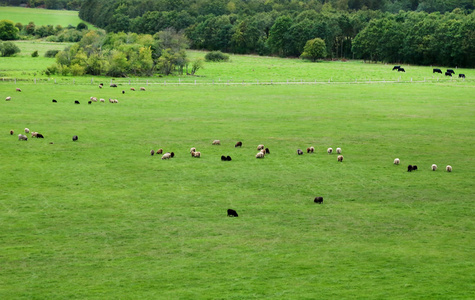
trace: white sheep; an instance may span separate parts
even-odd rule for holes
[[[142,91],[145,91],[146,90],[145,87],[140,87],[141,92]]]
[[[258,145],[257,149],[258,151],[264,149],[265,147],[265,146],[261,144],[259,145]]]
[[[7,98],[6,96],[6,101],[10,101],[11,99],[11,97],[9,95]]]
[[[332,148],[328,148],[327,151],[328,154],[332,154],[333,150]]]
[[[118,103],[118,101],[119,100],[115,99],[114,98],[113,103]]]
[[[256,158],[264,158],[265,154],[265,153],[260,151],[260,153],[259,151],[256,155]]]
[[[201,154],[200,152],[192,152],[192,157],[200,158]]]
[[[38,133],[39,132],[31,132],[32,137],[37,137]]]
[[[394,164],[397,165],[401,164],[400,163],[400,159],[399,158],[395,158],[394,160]]]
[[[212,143],[212,145],[220,145],[220,140],[214,140]]]
[[[307,153],[314,153],[315,149],[313,146],[307,148]]]
[[[196,148],[194,147],[193,146],[190,150],[190,153],[196,152]]]
[[[337,156],[338,162],[342,162],[343,160],[343,155],[339,155],[338,158]]]
[[[446,167],[446,171],[448,172],[452,172],[452,166],[448,165]]]
[[[94,102],[97,102],[97,98],[95,97],[91,97],[91,99],[90,100]]]
[[[105,101],[105,99],[101,98],[100,97],[100,102],[104,103]]]
[[[25,133],[29,133],[31,131],[27,128],[24,129]]]
[[[161,159],[163,160],[167,159],[170,159],[171,158],[171,154],[167,152],[167,153],[164,154]]]
[[[26,135],[20,134],[18,136],[18,140],[21,140],[19,141],[23,140],[27,141],[28,139]]]
[[[337,154],[341,154],[342,151],[341,148],[336,148],[336,152]]]
[[[432,164],[431,169],[432,171],[436,171],[437,169],[437,165],[436,164]]]

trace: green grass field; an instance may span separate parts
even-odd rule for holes
[[[97,29],[93,25],[80,19],[77,11],[59,10],[52,10],[32,8],[14,7],[10,7],[0,6],[0,20],[6,19],[14,22],[15,23],[19,22],[26,26],[30,22],[34,22],[36,26],[45,25],[54,25],[52,26],[60,25],[64,27],[70,25],[77,26],[80,22],[84,22],[88,25],[89,29]]]
[[[130,92],[128,84],[99,89],[96,84],[71,84],[71,76],[53,82],[0,82],[0,95],[13,100],[0,102],[0,227],[0,298],[97,299],[102,298],[169,299],[474,299],[474,207],[473,203],[475,118],[473,81],[445,81],[437,83],[329,84],[313,85],[174,85],[150,84],[145,92]],[[287,71],[287,77],[300,72],[310,79],[335,72],[348,79],[359,73],[391,74],[387,66],[363,64],[358,62],[309,64],[298,61],[234,56],[230,64],[207,64],[200,74],[214,80],[252,78],[246,70],[259,70],[259,77],[276,78],[283,75],[266,72],[268,64]],[[25,127],[43,134],[45,138],[19,142],[17,136]],[[176,157],[168,161],[149,154],[150,149],[176,152]],[[258,143],[270,148],[270,154],[260,161],[254,157]],[[344,162],[338,163],[336,154],[327,155],[327,147],[342,147]],[[119,99],[119,103],[86,103],[91,97]],[[315,153],[297,156],[296,148],[304,149],[314,145]],[[190,157],[189,148],[196,147],[203,155],[199,159]],[[227,218],[227,208],[238,210],[239,218]],[[406,172],[407,164],[418,164],[419,171]],[[313,204],[314,196],[324,196],[324,205]],[[220,162],[220,155],[231,155],[232,162]],[[414,67],[414,72],[427,73],[431,68]],[[395,157],[401,158],[401,166],[392,165]],[[453,165],[453,173],[444,172],[447,164]],[[429,171],[433,162],[440,167],[436,172]],[[30,58],[18,57],[11,60],[31,62]],[[214,139],[221,139],[221,146],[210,145]],[[243,141],[243,148],[233,148],[236,141]],[[70,140],[73,135],[79,135],[77,143]],[[86,83],[90,77],[75,80]]]

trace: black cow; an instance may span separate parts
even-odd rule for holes
[[[450,72],[445,72],[445,76],[449,76],[452,77],[452,73]]]
[[[110,84],[110,87],[116,87],[114,88],[118,87],[117,84]]]
[[[228,209],[227,212],[227,216],[230,217],[238,217],[238,213],[234,210],[232,209]]]
[[[242,142],[240,141],[236,143],[235,146],[236,147],[242,147]]]
[[[434,68],[433,71],[433,73],[438,73],[442,74],[442,73],[441,69]]]
[[[44,136],[42,134],[38,133],[37,132],[36,138],[44,138]]]
[[[57,103],[57,100],[53,99],[52,101],[53,103]]]
[[[465,78],[465,74],[459,74],[459,78]]]
[[[323,197],[315,197],[314,202],[320,204],[324,203],[323,202]]]
[[[398,70],[402,67],[399,66],[394,66],[392,70]]]
[[[231,161],[232,160],[230,156],[227,156],[226,159],[227,161]]]
[[[76,135],[75,134],[72,138],[73,141],[77,141],[78,140],[78,136]]]
[[[227,161],[227,157],[223,155],[221,157],[221,161]]]
[[[399,67],[398,72],[405,72],[405,69],[404,68],[400,68]]]
[[[412,165],[408,165],[407,170],[409,172],[411,172],[413,170],[413,166]]]
[[[74,103],[76,104],[80,104],[81,103],[77,100],[76,99]]]
[[[455,74],[454,70],[451,69],[447,69],[447,72],[454,74]]]

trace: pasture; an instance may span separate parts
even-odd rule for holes
[[[0,82],[0,141],[1,149],[0,182],[0,227],[0,297],[5,299],[22,298],[77,299],[91,298],[286,299],[388,299],[415,298],[438,299],[473,299],[475,295],[473,202],[475,117],[473,83],[469,80],[462,82],[294,85],[148,85],[146,91],[131,92],[125,80],[116,80],[120,87],[99,89],[96,84],[86,84],[90,78],[75,78],[80,84],[65,84],[73,78],[67,76],[62,83]],[[311,64],[316,68],[326,68],[325,75],[344,66],[351,75],[360,72],[365,63]],[[202,74],[218,80],[220,75],[239,76],[237,72],[217,70],[230,65],[206,64]],[[46,138],[18,141],[17,136],[25,127],[43,134]],[[174,151],[176,157],[167,161],[149,154],[150,149]],[[271,152],[261,161],[255,158],[257,144],[263,143]],[[86,103],[91,96],[118,99],[119,103]],[[338,163],[336,154],[326,154],[327,147],[342,147],[344,162]],[[296,150],[316,147],[316,153],[297,156]],[[192,158],[188,151],[192,146],[202,153],[202,158]],[[226,217],[229,207],[240,213],[238,218]],[[385,65],[367,65],[379,72],[388,72]],[[419,171],[406,172],[407,164],[418,164]],[[312,203],[315,196],[324,196],[323,204]],[[221,162],[220,155],[230,155],[233,161]],[[401,158],[401,166],[392,165],[395,157]],[[221,139],[221,146],[210,145],[214,139]],[[434,162],[440,167],[436,172],[429,170]],[[243,141],[243,148],[233,148],[237,141]],[[454,169],[452,173],[444,172],[449,163]],[[78,135],[79,141],[71,141],[72,135]],[[241,68],[254,68],[240,63]]]
[[[6,19],[14,22],[15,23],[20,23],[26,25],[30,22],[34,22],[36,26],[47,25],[54,25],[52,26],[60,25],[64,27],[71,25],[76,27],[81,22],[87,24],[89,29],[96,29],[96,27],[89,23],[81,20],[78,16],[78,11],[58,10],[52,10],[35,8],[13,7],[0,6],[0,20]]]

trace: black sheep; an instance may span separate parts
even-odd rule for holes
[[[236,143],[235,146],[236,147],[242,147],[242,142],[240,141]]]
[[[411,172],[413,170],[413,166],[412,165],[408,165],[407,170],[409,172]]]
[[[78,140],[78,136],[76,135],[75,134],[72,138],[73,141],[77,141]]]
[[[44,136],[42,134],[38,133],[37,132],[36,138],[44,138]]]
[[[231,161],[232,160],[230,156],[227,156],[226,159],[227,161]]]
[[[238,215],[236,211],[232,209],[228,209],[227,212],[227,216],[230,217],[238,217]]]
[[[323,197],[315,197],[314,202],[320,204],[324,203],[323,202]]]

